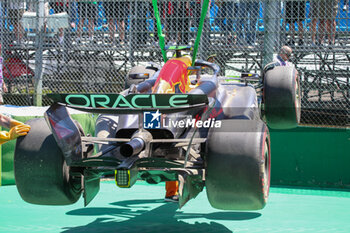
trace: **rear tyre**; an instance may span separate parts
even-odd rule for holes
[[[71,168],[66,164],[61,150],[58,146],[44,118],[30,119],[26,124],[30,125],[31,129],[25,137],[18,138],[15,149],[14,162],[14,169],[16,185],[19,192],[23,200],[32,204],[49,205],[66,205],[75,203],[80,198],[81,192],[81,176],[75,177],[71,175]]]
[[[272,69],[266,72],[264,78],[264,97],[265,115],[267,122],[268,126],[274,129],[288,129],[297,127],[297,126],[300,121],[301,107],[300,89],[300,85],[298,73],[294,66],[277,66]]]
[[[262,209],[266,204],[269,192],[270,182],[270,142],[268,128],[262,121],[246,120],[223,120],[220,129],[213,128],[210,130],[207,141],[205,158],[206,166],[206,177],[205,182],[208,199],[213,208],[227,210],[255,210]]]

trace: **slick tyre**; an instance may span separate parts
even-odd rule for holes
[[[263,95],[264,99],[265,115],[267,123],[270,128],[277,129],[289,129],[297,127],[300,120],[301,109],[300,86],[299,78],[297,70],[292,66],[277,66],[272,69],[267,71],[264,76],[264,93]]]
[[[262,121],[248,120],[223,120],[221,128],[212,128],[209,132],[206,145],[205,161],[206,167],[206,174],[205,181],[207,196],[212,207],[224,210],[255,210],[262,209],[266,204],[269,192],[270,182],[270,141],[268,128]]]
[[[62,153],[55,140],[44,118],[30,119],[26,124],[30,125],[31,129],[26,136],[18,138],[15,149],[14,162],[14,169],[16,185],[22,199],[29,203],[44,205],[66,205],[75,203],[81,197],[81,176],[71,176],[71,167],[67,166]]]

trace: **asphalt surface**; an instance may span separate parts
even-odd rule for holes
[[[25,203],[20,197],[15,186],[0,186],[0,232],[116,232],[120,233],[129,232],[184,232],[267,232],[350,232],[350,192],[338,191],[328,191],[305,189],[271,188],[269,202],[263,210],[243,212],[239,211],[223,211],[212,208],[207,200],[205,190],[197,198],[187,203],[182,209],[178,209],[176,204],[163,202],[164,190],[164,185],[148,185],[143,182],[139,182],[130,189],[119,189],[111,181],[103,181],[101,185],[101,189],[99,193],[89,206],[84,208],[82,198],[75,205],[65,206],[42,206]]]

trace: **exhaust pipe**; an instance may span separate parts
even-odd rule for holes
[[[120,150],[121,155],[125,157],[131,157],[131,156],[139,154],[145,148],[145,144],[144,140],[138,137],[135,137],[131,139],[130,142],[121,145]]]

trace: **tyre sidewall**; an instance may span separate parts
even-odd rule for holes
[[[29,120],[26,124],[31,125],[31,129],[27,136],[18,138],[16,144],[14,159],[14,169],[16,185],[19,192],[24,201],[34,204],[59,205],[73,204],[78,200],[81,194],[81,177],[73,177],[70,175],[71,169],[65,162],[63,155],[47,125],[43,118]]]

